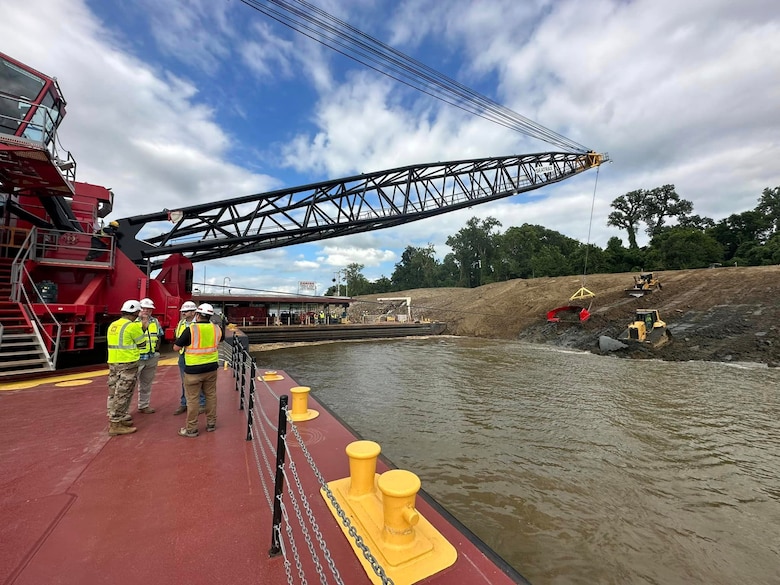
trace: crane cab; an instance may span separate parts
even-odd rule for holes
[[[0,52],[0,182],[6,190],[43,189],[56,191],[67,196],[74,194],[75,162],[69,152],[59,149],[56,132],[65,114],[66,103],[61,94],[57,81],[5,55]]]

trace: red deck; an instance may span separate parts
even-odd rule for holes
[[[268,558],[272,520],[251,442],[245,441],[246,423],[230,371],[219,370],[217,433],[205,433],[205,419],[201,416],[201,435],[193,440],[176,435],[185,417],[172,415],[180,397],[179,371],[175,365],[160,366],[153,388],[152,403],[158,412],[146,416],[132,411],[139,431],[132,435],[109,438],[105,413],[106,370],[11,384],[0,384],[0,474],[2,485],[0,504],[0,585],[104,584],[281,584],[287,582],[282,557]],[[459,550],[455,565],[419,583],[431,584],[497,584],[523,582],[519,575],[505,572],[472,542],[472,536],[458,528],[420,496],[416,506]],[[310,397],[309,407],[321,411],[319,418],[296,425],[324,478],[328,481],[350,475],[344,447],[356,437]],[[287,435],[308,499],[344,584],[353,585],[370,583],[318,492],[319,486],[300,469],[305,462],[291,432]],[[270,419],[276,420],[273,394],[284,394],[297,383],[287,378],[258,387],[257,394]],[[309,582],[318,582],[305,542],[298,542]],[[300,582],[293,565],[294,582]],[[378,471],[387,469],[380,461]]]

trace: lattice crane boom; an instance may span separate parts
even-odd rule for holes
[[[597,166],[609,159],[606,154],[588,153],[547,152],[542,153],[413,165],[286,189],[121,219],[119,246],[137,265],[154,269],[162,266],[163,256],[179,253],[197,262],[386,228],[526,192],[555,183]],[[163,222],[167,219],[175,223],[169,230]],[[139,239],[141,230],[147,232]]]

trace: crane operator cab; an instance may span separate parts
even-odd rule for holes
[[[57,129],[65,114],[65,102],[55,79],[46,76],[0,52],[0,153],[10,164],[4,162],[0,168],[3,180],[26,188],[46,188],[72,192],[75,178],[75,162],[68,151],[58,151]],[[38,154],[36,159],[35,151],[45,154],[45,158]]]

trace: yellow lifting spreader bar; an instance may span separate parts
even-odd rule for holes
[[[570,300],[582,299],[595,297],[597,295],[584,287],[582,287],[570,297]]]

